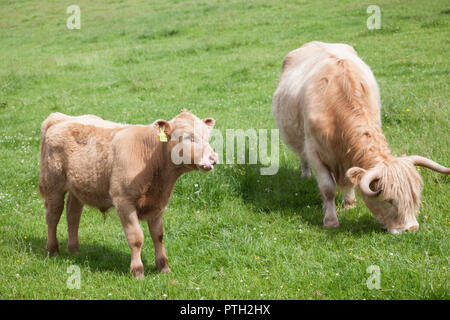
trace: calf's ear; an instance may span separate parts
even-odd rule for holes
[[[350,181],[353,185],[359,185],[360,182],[362,178],[366,172],[366,170],[362,168],[357,167],[353,167],[348,170],[347,171],[345,175],[346,180]]]
[[[215,120],[212,118],[206,118],[202,120],[208,127],[210,129],[212,129],[213,128],[215,124]]]
[[[170,123],[168,121],[164,120],[156,120],[153,124],[158,130],[158,131],[162,130],[168,137],[172,132],[172,127]]]

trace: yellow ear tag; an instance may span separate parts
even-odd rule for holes
[[[165,133],[161,128],[160,130],[160,134],[159,132],[158,140],[162,142],[167,142],[167,140],[168,142],[167,137]]]

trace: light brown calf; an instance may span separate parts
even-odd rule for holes
[[[159,120],[150,125],[126,125],[110,122],[91,115],[73,117],[58,113],[51,114],[42,124],[41,156],[41,170],[39,180],[39,189],[45,203],[48,232],[47,250],[52,255],[58,254],[58,241],[56,235],[57,225],[64,207],[64,195],[69,192],[66,211],[68,226],[68,251],[79,252],[78,229],[83,206],[87,205],[95,207],[104,212],[112,207],[116,209],[123,227],[131,252],[131,273],[137,278],[144,278],[144,272],[140,254],[144,239],[139,220],[147,221],[155,249],[155,263],[158,269],[165,273],[170,271],[163,244],[163,230],[162,215],[169,201],[174,185],[181,174],[193,170],[211,171],[217,160],[217,155],[208,143],[211,129],[215,121],[211,118],[201,120],[191,113],[186,110],[170,121]],[[190,157],[186,151],[190,151]]]

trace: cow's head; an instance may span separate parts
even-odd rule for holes
[[[213,169],[218,160],[218,156],[209,144],[210,132],[216,121],[212,118],[206,118],[202,120],[197,117],[189,111],[184,111],[170,121],[159,120],[155,122],[155,125],[164,132],[164,136],[167,137],[167,143],[169,147],[170,155],[172,162],[178,167],[190,170],[200,170],[209,171]]]
[[[450,169],[442,166],[429,159],[418,156],[405,157],[395,158],[388,162],[381,163],[373,168],[366,170],[358,167],[354,167],[348,170],[346,174],[347,179],[360,188],[362,197],[367,206],[381,224],[383,224],[391,233],[396,234],[405,231],[413,231],[418,230],[419,225],[416,218],[419,208],[422,183],[421,177],[415,166],[420,166],[434,170],[441,173],[450,174]]]

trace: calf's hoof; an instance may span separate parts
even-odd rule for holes
[[[170,267],[166,266],[168,267],[166,267],[162,269],[160,269],[161,273],[170,273],[171,271]]]
[[[77,246],[67,246],[67,251],[76,255],[79,255],[80,253],[79,247]]]
[[[135,268],[130,270],[131,273],[134,279],[138,280],[142,280],[146,277],[144,277],[144,273],[143,266],[140,268]]]
[[[47,243],[46,249],[50,257],[54,257],[54,256],[58,255],[59,252],[58,245],[48,245]]]
[[[130,267],[130,271],[134,278],[135,279],[139,280],[143,280],[144,278],[144,267],[142,263],[138,264],[134,264],[132,263]]]
[[[155,258],[155,264],[158,270],[159,270],[163,273],[167,273],[171,272],[170,267],[169,269],[168,261],[166,257]]]
[[[334,219],[324,219],[324,227],[329,228],[338,228],[340,225],[338,220]]]

